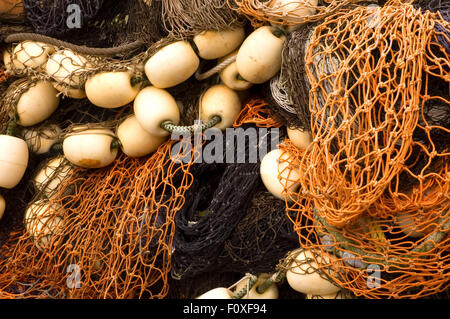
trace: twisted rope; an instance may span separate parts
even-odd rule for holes
[[[141,47],[144,43],[143,41],[139,40],[134,41],[134,42],[115,47],[107,48],[95,48],[77,45],[71,43],[47,36],[35,33],[15,33],[7,36],[4,40],[5,43],[11,43],[23,41],[28,40],[34,41],[41,42],[52,45],[69,49],[73,51],[81,54],[94,55],[99,55],[110,56],[133,50]]]
[[[199,130],[203,131],[210,128],[214,126],[221,121],[221,117],[217,115],[214,115],[209,121],[202,124],[196,124],[188,126],[178,126],[169,121],[163,122],[161,125],[162,128],[171,133],[175,132],[184,133],[182,132],[187,132],[194,133],[194,132]]]
[[[198,69],[195,75],[195,78],[199,81],[200,81],[204,80],[221,71],[231,64],[236,60],[237,54],[233,55],[217,65],[209,70],[205,72],[200,74]]]

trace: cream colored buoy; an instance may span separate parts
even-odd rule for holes
[[[282,56],[282,50],[286,37],[280,33],[279,29],[269,26],[263,26],[252,32],[244,41],[239,50],[236,58],[237,68],[240,75],[249,82],[256,84],[260,84],[269,80],[278,73],[281,68]]]
[[[141,90],[136,97],[134,101],[134,112],[137,120],[144,130],[153,135],[158,136],[167,136],[171,133],[161,128],[161,124],[166,121],[170,121],[177,126],[180,120],[180,114],[177,103],[173,97],[166,90],[150,86]]]
[[[52,79],[56,81],[55,87],[59,88],[63,88],[63,86],[57,84],[64,84],[70,86],[74,88],[79,89],[83,86],[82,79],[82,74],[86,72],[91,65],[90,64],[85,57],[72,51],[68,49],[64,49],[56,52],[50,56],[46,64],[46,72]]]
[[[6,209],[6,202],[3,196],[0,193],[0,220],[1,220],[3,216]]]
[[[25,213],[24,222],[28,234],[33,237],[36,247],[42,251],[43,250],[48,248],[53,236],[61,234],[65,224],[63,213],[61,207],[57,204],[50,205],[49,201],[40,200],[28,206]]]
[[[279,291],[277,285],[273,283],[262,293],[258,292],[258,287],[266,280],[270,278],[270,274],[260,274],[258,277],[256,282],[249,291],[248,288],[250,278],[246,278],[241,281],[236,285],[235,292],[236,293],[240,292],[243,289],[247,287],[247,293],[240,299],[277,299],[279,295]]]
[[[217,84],[207,89],[201,98],[200,105],[200,117],[203,122],[206,122],[213,118],[213,116],[217,115],[221,117],[221,121],[213,127],[223,130],[231,127],[234,121],[240,112],[242,107],[241,101],[237,93],[225,85],[221,84]]]
[[[287,133],[290,140],[294,146],[301,150],[306,150],[308,146],[312,143],[312,137],[310,133],[301,129],[295,129],[287,128]]]
[[[28,147],[25,141],[19,138],[7,135],[0,135],[0,150],[4,150],[0,152],[0,187],[10,189],[15,187],[21,180],[27,168],[29,155]]]
[[[193,41],[197,47],[199,56],[203,59],[207,60],[211,60],[220,58],[228,54],[236,49],[243,41],[245,37],[245,32],[243,26],[235,29],[220,31],[216,31],[210,30],[201,32],[193,37]]]
[[[225,85],[234,90],[239,91],[247,90],[251,88],[253,84],[241,78],[238,71],[236,61],[234,61],[218,73],[221,80]],[[237,54],[237,50],[229,55],[223,58],[218,61],[219,64],[231,57],[232,55]]]
[[[280,149],[275,149],[266,154],[261,161],[260,170],[261,179],[269,192],[274,196],[280,199],[286,199],[286,195],[284,184],[286,184],[286,191],[295,192],[299,185],[298,179],[300,178],[298,172],[294,169],[289,169],[289,165],[287,161],[285,161],[288,157],[287,153],[283,154]],[[278,176],[280,171],[281,173],[279,178]]]
[[[141,126],[134,115],[129,117],[118,126],[116,133],[117,136],[120,141],[122,150],[127,156],[134,157],[139,157],[147,155],[155,151],[168,137],[162,136],[158,136],[152,135],[145,130]]]
[[[317,270],[318,266],[314,260],[312,252],[308,250],[302,250],[291,264],[288,271],[286,273],[286,279],[291,288],[304,294],[317,295],[328,295],[337,293],[340,289],[340,288],[321,276]],[[328,257],[324,255],[315,257],[320,264],[328,264],[330,261]]]
[[[188,42],[184,41],[177,41],[162,48],[147,60],[145,64],[145,74],[152,85],[158,88],[169,88],[177,85],[185,81],[193,75],[198,68],[200,60]]]
[[[211,290],[197,297],[196,299],[232,299],[232,294],[230,290],[226,288],[222,287],[220,287]]]
[[[129,72],[103,72],[94,75],[87,80],[85,84],[85,92],[87,97],[91,103],[97,106],[105,108],[115,108],[123,106],[133,101],[140,90],[140,85],[132,85],[131,80],[133,75]]]
[[[63,142],[63,153],[68,160],[75,165],[86,168],[100,168],[110,165],[115,159],[118,152],[118,148],[111,148],[111,145],[115,138],[114,133],[108,129],[86,129],[81,127],[79,130],[75,130],[72,134],[65,138]]]
[[[22,133],[23,138],[32,152],[39,155],[49,152],[51,148],[54,144],[58,142],[59,137],[62,132],[61,128],[55,124],[51,124],[45,127],[39,128],[24,129]]]
[[[24,126],[30,126],[38,124],[48,118],[58,107],[60,99],[57,91],[49,81],[39,81],[24,92],[23,92],[18,101],[16,107],[18,118],[17,124]]]
[[[37,191],[43,194],[48,197],[50,197],[54,194],[58,187],[61,183],[63,181],[71,175],[73,171],[73,167],[68,164],[64,156],[57,156],[47,162],[43,168],[35,175],[33,179],[33,183]]]
[[[31,68],[35,69],[45,65],[47,61],[49,56],[54,52],[54,47],[47,44],[41,42],[27,41],[29,40],[21,42],[13,48],[12,61],[15,68],[20,69]]]

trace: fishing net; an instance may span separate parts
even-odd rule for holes
[[[161,5],[160,1],[129,0],[123,1],[102,0],[88,1],[83,0],[73,1],[30,1],[25,0],[24,4],[28,19],[37,33],[58,38],[63,37],[73,43],[97,47],[108,47],[120,45],[138,40],[143,43],[149,44],[158,40],[163,36],[163,31],[160,26]]]
[[[320,21],[333,14],[347,11],[361,3],[377,3],[377,1],[353,0],[327,0],[313,1],[299,0],[287,1],[271,0],[267,1],[253,0],[227,0],[229,6],[241,14],[245,15],[251,22],[254,27],[262,26],[265,23],[271,23],[281,25],[290,26],[303,24]]]
[[[56,193],[49,200],[49,205],[56,205],[59,210],[47,209],[44,214],[31,215],[29,223],[38,223],[43,220],[48,225],[62,217],[64,221],[57,232],[53,227],[49,241],[42,241],[42,238],[32,238],[29,233],[23,234],[15,245],[14,253],[4,266],[4,273],[14,274],[15,282],[11,284],[11,276],[2,280],[2,287],[13,287],[15,291],[22,281],[32,286],[35,293],[45,286],[57,287],[58,294],[52,294],[51,297],[100,298],[163,297],[168,291],[167,279],[172,251],[171,235],[174,226],[173,218],[184,202],[184,193],[193,181],[188,171],[189,164],[175,165],[170,158],[171,142],[165,144],[151,157],[143,159],[134,159],[121,155],[110,167],[89,172],[83,169],[75,169],[70,178],[63,182]],[[81,286],[69,286],[68,279],[73,265],[73,271],[79,269]],[[43,242],[47,242],[42,251],[38,249]],[[48,232],[39,232],[43,234],[48,236]],[[15,297],[27,297],[19,294]],[[8,293],[8,288],[1,288]]]
[[[416,8],[420,8],[423,10],[428,10],[432,12],[439,12],[440,15],[445,21],[450,22],[450,2],[446,0],[432,0],[430,1],[418,0],[413,3]],[[437,34],[437,39],[442,46],[450,53],[450,43],[449,41],[450,35],[447,29],[442,25],[437,22],[435,26],[435,30]]]
[[[280,259],[284,257],[286,253],[298,247],[298,237],[293,228],[292,224],[286,216],[286,208],[284,203],[270,194],[265,189],[261,189],[252,198],[251,205],[244,216],[238,224],[231,235],[224,243],[223,250],[216,262],[220,265],[216,269],[233,271],[243,273],[249,272],[253,274],[266,273],[273,272]]]
[[[282,65],[280,74],[271,80],[268,85],[271,90],[266,90],[266,98],[270,107],[276,118],[282,119],[283,123],[289,127],[310,130],[309,93],[311,86],[306,75],[305,55],[313,32],[318,24],[308,24],[299,29],[288,34],[282,54]]]
[[[247,157],[240,159],[238,154],[244,150],[237,145],[237,141],[224,140],[224,145],[235,145],[232,155],[225,149],[223,155],[227,161],[223,164],[198,164],[193,168],[192,173],[195,177],[194,183],[187,193],[185,204],[176,217],[175,248],[172,271],[174,277],[191,276],[218,266],[216,261],[225,241],[245,215],[255,190],[260,185],[259,164],[253,161],[251,152],[243,152]],[[270,139],[277,137],[258,136],[258,140],[264,141],[266,137]],[[265,130],[265,135],[270,134]],[[235,191],[238,186],[239,191]]]
[[[437,14],[417,10],[410,4],[392,1],[381,8],[359,8],[330,17],[315,28],[306,51],[305,67],[310,85],[308,104],[313,142],[305,151],[298,150],[288,139],[280,147],[287,156],[288,170],[295,170],[298,174],[299,189],[289,191],[286,199],[287,211],[299,236],[301,246],[327,262],[319,263],[316,271],[332,282],[358,296],[369,298],[417,298],[438,294],[448,289],[449,199],[448,143],[449,139],[448,83],[449,61],[445,48],[439,44],[434,26],[438,23],[448,28],[448,23]],[[279,269],[287,269],[285,263]]]
[[[219,0],[161,0],[162,4],[162,22],[165,29],[168,33],[180,38],[189,37],[206,30],[217,30],[215,31],[227,30],[238,27],[243,26],[245,21],[234,11],[230,9],[225,1]]]
[[[87,170],[69,165],[71,169],[65,172],[67,161],[63,161],[54,169],[48,170],[46,182],[38,186],[34,185],[35,194],[30,204],[40,204],[25,215],[22,226],[17,233],[12,233],[2,248],[3,259],[0,266],[3,274],[0,279],[1,295],[5,298],[161,298],[167,295],[169,288],[169,276],[173,261],[176,220],[183,209],[187,210],[191,199],[188,195],[199,180],[197,174],[202,164],[194,164],[199,151],[189,152],[190,162],[173,161],[172,146],[179,141],[171,140],[164,144],[152,156],[136,159],[127,157],[122,154],[109,167],[93,170]],[[224,181],[237,179],[238,184],[247,178],[251,186],[258,182],[257,164],[229,165],[228,174],[223,175],[224,184],[228,189],[227,196],[244,198],[233,190]],[[183,99],[181,108],[186,122],[192,120],[199,100],[199,95]],[[251,112],[253,105],[265,105],[261,100],[246,105],[241,114],[241,121],[249,122],[257,111]],[[215,205],[222,208],[217,211],[234,213],[220,200]],[[196,150],[190,139],[180,141],[190,150]],[[255,165],[254,174],[249,175],[242,169]],[[185,94],[186,85],[183,90],[173,90],[173,94]],[[51,157],[37,168],[49,167],[48,163]],[[267,116],[260,115],[260,122],[268,122]],[[244,207],[250,204],[242,199],[239,204]],[[280,209],[277,221],[284,215]],[[115,116],[121,118],[123,113],[116,113]],[[239,180],[238,171],[244,173]],[[228,225],[228,233],[234,229]]]
[[[104,0],[85,1],[81,0],[77,1],[71,1],[63,0],[56,3],[53,1],[36,1],[24,0],[22,5],[26,8],[27,17],[34,27],[36,32],[49,35],[57,35],[62,34],[70,30],[70,28],[81,28],[81,26],[88,23],[90,19],[94,18],[101,8]]]

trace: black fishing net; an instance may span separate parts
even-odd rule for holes
[[[88,1],[84,0],[70,1],[66,0],[55,2],[50,0],[46,1],[24,0],[28,19],[36,32],[45,35],[67,40],[71,43],[95,47],[108,47],[117,46],[135,41],[140,41],[148,45],[160,39],[166,34],[162,27],[161,20],[161,1],[127,0],[120,1],[108,0],[102,0]]]
[[[56,2],[52,0],[22,0],[27,14],[27,19],[31,22],[37,32],[48,35],[61,35],[75,28],[81,28],[97,15],[103,4],[103,0],[60,0]]]
[[[298,248],[299,244],[298,240],[298,236],[288,218],[284,201],[274,197],[263,187],[255,188],[255,194],[251,201],[251,205],[244,216],[237,225],[229,238],[225,241],[222,252],[217,260],[218,265],[216,270],[225,271],[237,271],[243,273],[249,272],[253,274],[273,272],[279,260],[283,258],[288,251]]]
[[[195,178],[193,184],[186,194],[186,202],[175,218],[174,248],[172,276],[178,279],[189,278],[206,272],[271,272],[279,259],[289,250],[298,246],[298,239],[286,215],[284,202],[275,198],[266,191],[259,174],[260,159],[256,157],[258,162],[252,161],[252,146],[245,146],[245,153],[242,148],[236,147],[229,154],[224,148],[225,163],[197,163],[192,166],[191,171]],[[265,152],[270,151],[271,141],[280,137],[279,131],[255,130],[259,140],[266,145]],[[237,147],[238,142],[223,136],[226,149],[232,144]],[[241,129],[256,129],[251,125],[244,125]],[[229,155],[234,155],[234,160],[238,159],[238,163],[227,164],[233,162]],[[239,164],[239,154],[247,154]],[[205,148],[212,145],[206,143]]]

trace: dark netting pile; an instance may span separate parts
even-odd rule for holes
[[[176,278],[190,277],[210,271],[263,272],[270,272],[284,254],[299,244],[291,225],[286,218],[283,203],[266,191],[259,175],[260,161],[254,163],[248,157],[261,156],[257,151],[267,153],[270,149],[271,139],[279,139],[278,132],[275,137],[271,131],[257,132],[254,126],[242,125],[242,129],[253,129],[262,143],[266,143],[266,149],[250,150],[247,146],[235,148],[234,153],[228,153],[224,150],[224,158],[227,163],[199,164],[194,166],[191,171],[194,177],[193,184],[186,194],[186,203],[175,218],[174,252],[172,274]],[[246,154],[234,164],[230,156],[237,157]],[[224,145],[238,142],[233,139]]]

